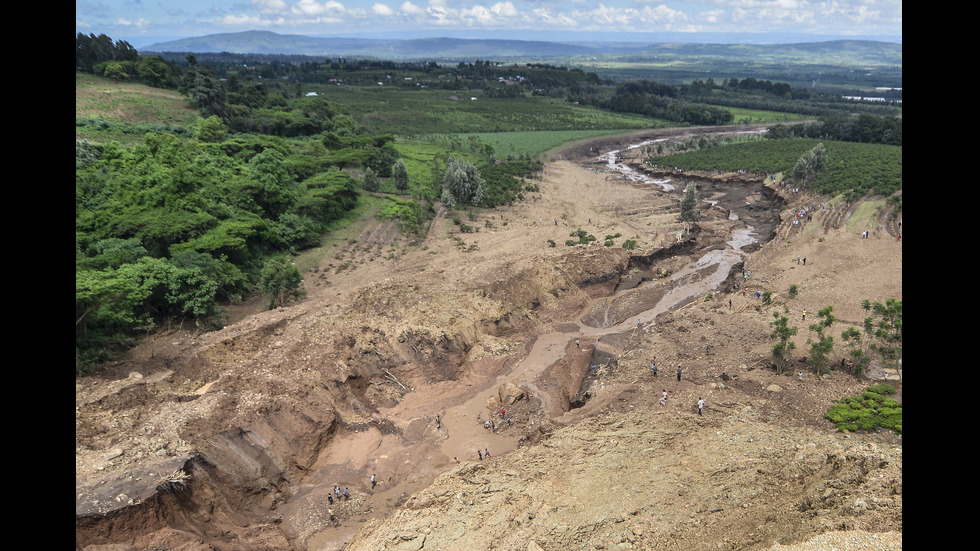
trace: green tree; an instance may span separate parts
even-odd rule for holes
[[[855,376],[860,377],[867,367],[871,359],[866,345],[867,339],[865,335],[859,330],[853,327],[849,327],[841,333],[842,342],[851,347],[849,353],[853,366],[853,372]]]
[[[690,225],[696,222],[699,217],[699,212],[697,209],[697,202],[696,185],[692,183],[687,186],[683,199],[681,202],[681,211],[680,216],[682,221],[688,225],[688,232],[690,229]]]
[[[368,167],[372,168],[380,177],[387,178],[392,176],[392,170],[400,155],[391,143],[387,143],[379,147],[373,149],[364,164]]]
[[[820,374],[829,372],[830,357],[834,344],[834,338],[825,330],[831,327],[836,318],[832,313],[834,306],[828,306],[818,311],[818,316],[819,320],[809,326],[810,331],[816,334],[814,337],[808,338],[807,342],[810,346],[807,361],[814,369],[815,373]]]
[[[778,373],[782,373],[790,358],[790,354],[795,348],[795,343],[790,339],[798,333],[798,328],[794,326],[790,327],[788,317],[782,316],[777,312],[773,312],[774,321],[769,324],[773,329],[769,337],[778,341],[771,349],[771,357]]]
[[[260,281],[263,292],[269,301],[269,309],[284,306],[293,300],[298,300],[305,296],[305,292],[302,287],[303,278],[298,269],[287,257],[280,255],[268,259],[261,270]]]
[[[103,76],[113,79],[114,82],[118,82],[121,80],[125,80],[129,78],[129,75],[126,69],[126,65],[121,62],[116,62],[114,61],[105,63]]]
[[[192,77],[193,79],[188,88],[188,94],[200,110],[203,116],[209,116],[214,115],[223,116],[226,111],[225,93],[221,81],[210,71],[194,69]]]
[[[814,177],[823,170],[827,162],[827,154],[825,146],[820,142],[798,160],[793,170],[793,177],[804,184],[808,183]]]
[[[225,125],[221,118],[213,114],[212,116],[202,120],[197,124],[195,136],[199,142],[206,143],[219,143],[224,140],[227,134]]]
[[[283,154],[277,150],[269,148],[259,153],[252,158],[248,164],[256,185],[255,201],[265,210],[269,218],[276,218],[295,204],[299,194],[298,186],[295,181],[294,176]]]
[[[137,63],[136,70],[138,76],[141,82],[153,87],[163,87],[167,86],[171,79],[171,70],[169,65],[159,56],[141,57]]]
[[[364,169],[364,177],[362,182],[362,186],[365,191],[376,192],[380,189],[380,180],[373,170],[369,167]]]
[[[405,163],[403,159],[398,159],[395,163],[392,169],[392,172],[396,189],[402,192],[406,191],[409,186],[409,177]]]
[[[887,299],[885,303],[864,301],[861,306],[872,314],[864,319],[865,332],[871,337],[872,343],[869,348],[879,355],[884,360],[892,360],[901,382],[902,376],[902,332],[903,328],[902,315],[902,301],[897,299]]]
[[[443,179],[442,203],[449,208],[464,204],[481,205],[483,201],[485,183],[474,165],[464,160],[458,160],[452,157],[448,163]]]

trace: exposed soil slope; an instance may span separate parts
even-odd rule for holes
[[[334,243],[316,271],[306,274],[307,300],[292,307],[247,315],[219,332],[197,335],[177,330],[157,334],[132,351],[130,359],[76,382],[76,546],[80,548],[265,549],[768,549],[847,531],[857,549],[901,548],[902,441],[891,433],[840,435],[821,416],[833,400],[862,390],[869,383],[839,372],[817,379],[802,363],[781,376],[768,369],[771,311],[787,309],[798,326],[797,353],[804,356],[808,334],[800,315],[833,304],[839,329],[863,320],[862,299],[902,298],[902,242],[895,238],[886,212],[868,227],[850,227],[848,210],[820,210],[821,198],[788,196],[761,186],[761,176],[735,174],[701,178],[702,219],[692,239],[677,218],[683,184],[673,191],[608,172],[596,154],[647,139],[683,137],[677,130],[648,133],[572,147],[547,164],[537,192],[520,204],[463,218],[480,231],[461,235],[448,217],[437,217],[423,246],[412,246],[381,223],[363,227],[357,238]],[[718,275],[697,260],[727,246],[752,209],[759,207],[751,221],[761,237],[730,270]],[[681,287],[698,290],[704,291],[661,312],[648,309]],[[577,228],[597,236],[598,245],[566,247],[564,243]],[[816,207],[812,222],[800,226],[790,223],[802,206]],[[764,307],[753,293],[774,291],[774,306]],[[334,487],[349,488],[351,499],[331,501]],[[630,237],[641,247],[629,253],[618,246]],[[603,236],[618,234],[615,247],[602,247]],[[649,367],[654,356],[662,368],[655,379]],[[797,298],[785,296],[791,283],[800,286]],[[707,400],[703,417],[696,414],[698,398]]]

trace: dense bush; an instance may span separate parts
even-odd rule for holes
[[[203,329],[220,326],[223,317],[217,303],[247,295],[259,281],[260,271],[270,255],[282,254],[317,245],[328,223],[341,217],[357,203],[356,181],[343,171],[319,172],[308,178],[298,176],[315,172],[304,164],[296,165],[292,146],[267,138],[238,136],[220,143],[183,141],[171,133],[147,133],[141,144],[125,147],[116,144],[76,144],[76,345],[80,368],[107,359],[116,348],[130,345],[134,334],[172,318],[189,319]]]
[[[902,433],[902,408],[897,401],[891,398],[885,398],[884,394],[894,393],[894,387],[887,384],[880,384],[868,388],[865,392],[860,395],[843,398],[829,408],[824,417],[834,423],[840,431],[870,431],[879,427],[894,430],[898,433]]]
[[[536,160],[516,159],[481,166],[479,171],[484,183],[484,189],[483,198],[485,206],[492,207],[510,204],[517,200],[523,198],[523,192],[536,190],[536,186],[526,186],[522,180],[526,178],[532,178],[542,170],[542,163]]]

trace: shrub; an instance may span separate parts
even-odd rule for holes
[[[298,300],[306,295],[302,285],[303,278],[296,266],[283,255],[270,258],[263,267],[261,273],[261,285],[264,293],[269,300],[268,309],[284,306],[292,300]]]
[[[579,239],[577,241],[573,240],[567,240],[565,245],[572,246],[579,244],[587,244],[591,242],[596,241],[596,237],[582,229],[578,229],[570,233],[570,237],[576,237]]]
[[[862,395],[845,397],[829,408],[824,417],[832,422],[837,426],[839,431],[873,430],[880,427],[902,432],[902,407],[896,400],[886,397],[872,389],[882,390],[889,393],[894,392],[894,388],[887,384],[880,384],[868,388]]]
[[[881,395],[891,394],[895,394],[895,389],[893,385],[886,383],[880,383],[875,385],[870,386],[867,390]]]
[[[797,296],[798,292],[798,285],[796,284],[791,284],[788,291],[789,295],[791,298],[795,298]]]

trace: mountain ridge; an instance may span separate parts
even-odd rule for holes
[[[665,42],[524,40],[512,38],[471,38],[435,37],[400,39],[365,38],[346,36],[322,37],[276,33],[269,31],[246,31],[237,33],[221,33],[156,43],[141,49],[146,52],[187,52],[200,53],[223,52],[242,54],[381,57],[388,59],[528,58],[567,57],[585,55],[638,55],[649,56],[720,55],[738,57],[785,53],[788,48],[807,53],[845,51],[858,58],[879,59],[883,57],[901,63],[901,43],[842,39],[826,41],[771,44],[728,44],[669,41]]]

